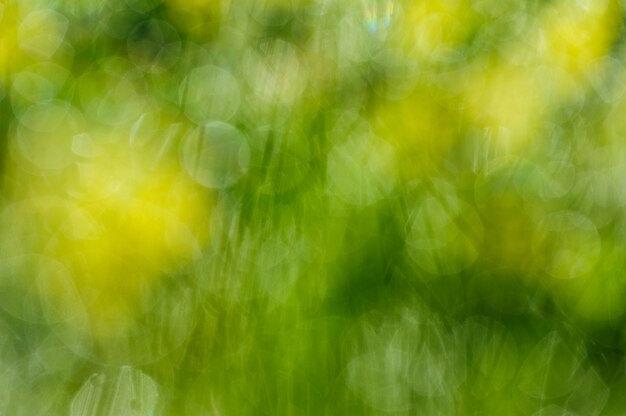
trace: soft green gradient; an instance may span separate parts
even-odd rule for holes
[[[626,141],[626,67],[623,0],[352,0],[124,0],[0,0],[0,416],[341,415],[621,415],[626,413]]]

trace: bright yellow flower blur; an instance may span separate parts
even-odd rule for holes
[[[91,335],[101,338],[121,335],[135,324],[142,297],[149,293],[154,282],[199,256],[209,237],[210,201],[206,191],[195,183],[171,160],[159,160],[149,157],[154,154],[144,147],[140,153],[121,138],[83,134],[72,137],[73,152],[68,148],[62,160],[49,149],[28,148],[28,155],[41,154],[36,161],[48,166],[63,160],[70,167],[50,172],[24,161],[17,143],[14,156],[5,161],[11,190],[4,213],[3,247],[10,247],[16,238],[24,238],[25,246],[14,247],[29,254],[41,254],[61,262],[68,267],[91,321]],[[68,145],[51,136],[56,148]],[[81,157],[75,153],[86,152],[89,145],[89,157]]]

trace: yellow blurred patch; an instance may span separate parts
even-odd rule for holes
[[[51,59],[68,67],[72,51],[63,48],[66,34],[68,27],[68,19],[61,13],[51,8],[38,8],[31,4],[9,1],[0,4],[0,79],[9,77],[14,73],[31,64]]]
[[[622,17],[622,13],[618,2],[610,0],[603,0],[585,1],[560,1],[551,5],[538,21],[539,28],[543,35],[540,39],[541,61],[557,72],[555,79],[565,91],[573,89],[598,61],[607,55],[618,34],[619,27]]]
[[[441,164],[442,159],[458,137],[458,127],[454,108],[449,106],[448,92],[435,88],[419,88],[411,95],[406,98],[396,101],[380,101],[374,111],[372,117],[372,125],[377,135],[393,144],[396,150],[403,174],[409,178],[422,177],[433,173]]]
[[[464,91],[465,111],[470,123],[484,130],[490,134],[499,148],[499,154],[514,154],[523,149],[529,139],[540,125],[548,102],[540,79],[541,73],[536,68],[519,66],[504,62],[498,61],[476,65],[467,72]]]
[[[227,9],[230,4],[230,0],[165,0],[168,14],[172,21],[178,23],[177,28],[186,32],[194,37],[201,38],[214,34],[219,27],[222,11]]]
[[[402,22],[405,33],[402,46],[408,51],[412,51],[418,58],[430,61],[439,57],[454,48],[459,46],[465,41],[477,22],[477,16],[473,9],[470,1],[464,0],[425,0],[427,1],[411,2],[406,8]]]
[[[89,316],[92,334],[98,339],[117,336],[132,328],[142,307],[142,301],[167,272],[172,272],[199,256],[209,237],[208,229],[210,202],[207,194],[182,173],[174,162],[162,161],[157,165],[151,162],[147,150],[135,151],[128,145],[98,137],[104,143],[96,156],[89,158],[75,158],[73,165],[64,172],[42,176],[30,176],[16,161],[9,161],[9,175],[15,187],[10,187],[13,201],[30,201],[34,236],[36,241],[28,240],[29,244],[16,250],[38,252],[65,264],[73,274],[74,282]],[[52,204],[43,204],[41,195],[47,195]],[[25,214],[16,211],[17,216]]]
[[[21,53],[18,47],[17,33],[18,21],[16,8],[11,3],[1,5],[2,9],[0,15],[0,77],[5,78],[10,73],[15,60],[19,60]]]

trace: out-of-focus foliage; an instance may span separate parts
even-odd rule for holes
[[[0,0],[0,415],[523,415],[620,415],[626,412],[626,83],[625,6],[622,0],[120,0]]]

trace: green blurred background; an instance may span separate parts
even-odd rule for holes
[[[0,415],[140,416],[159,415],[488,415],[585,416],[626,414],[626,85],[625,2],[619,0],[25,0],[0,0]]]

